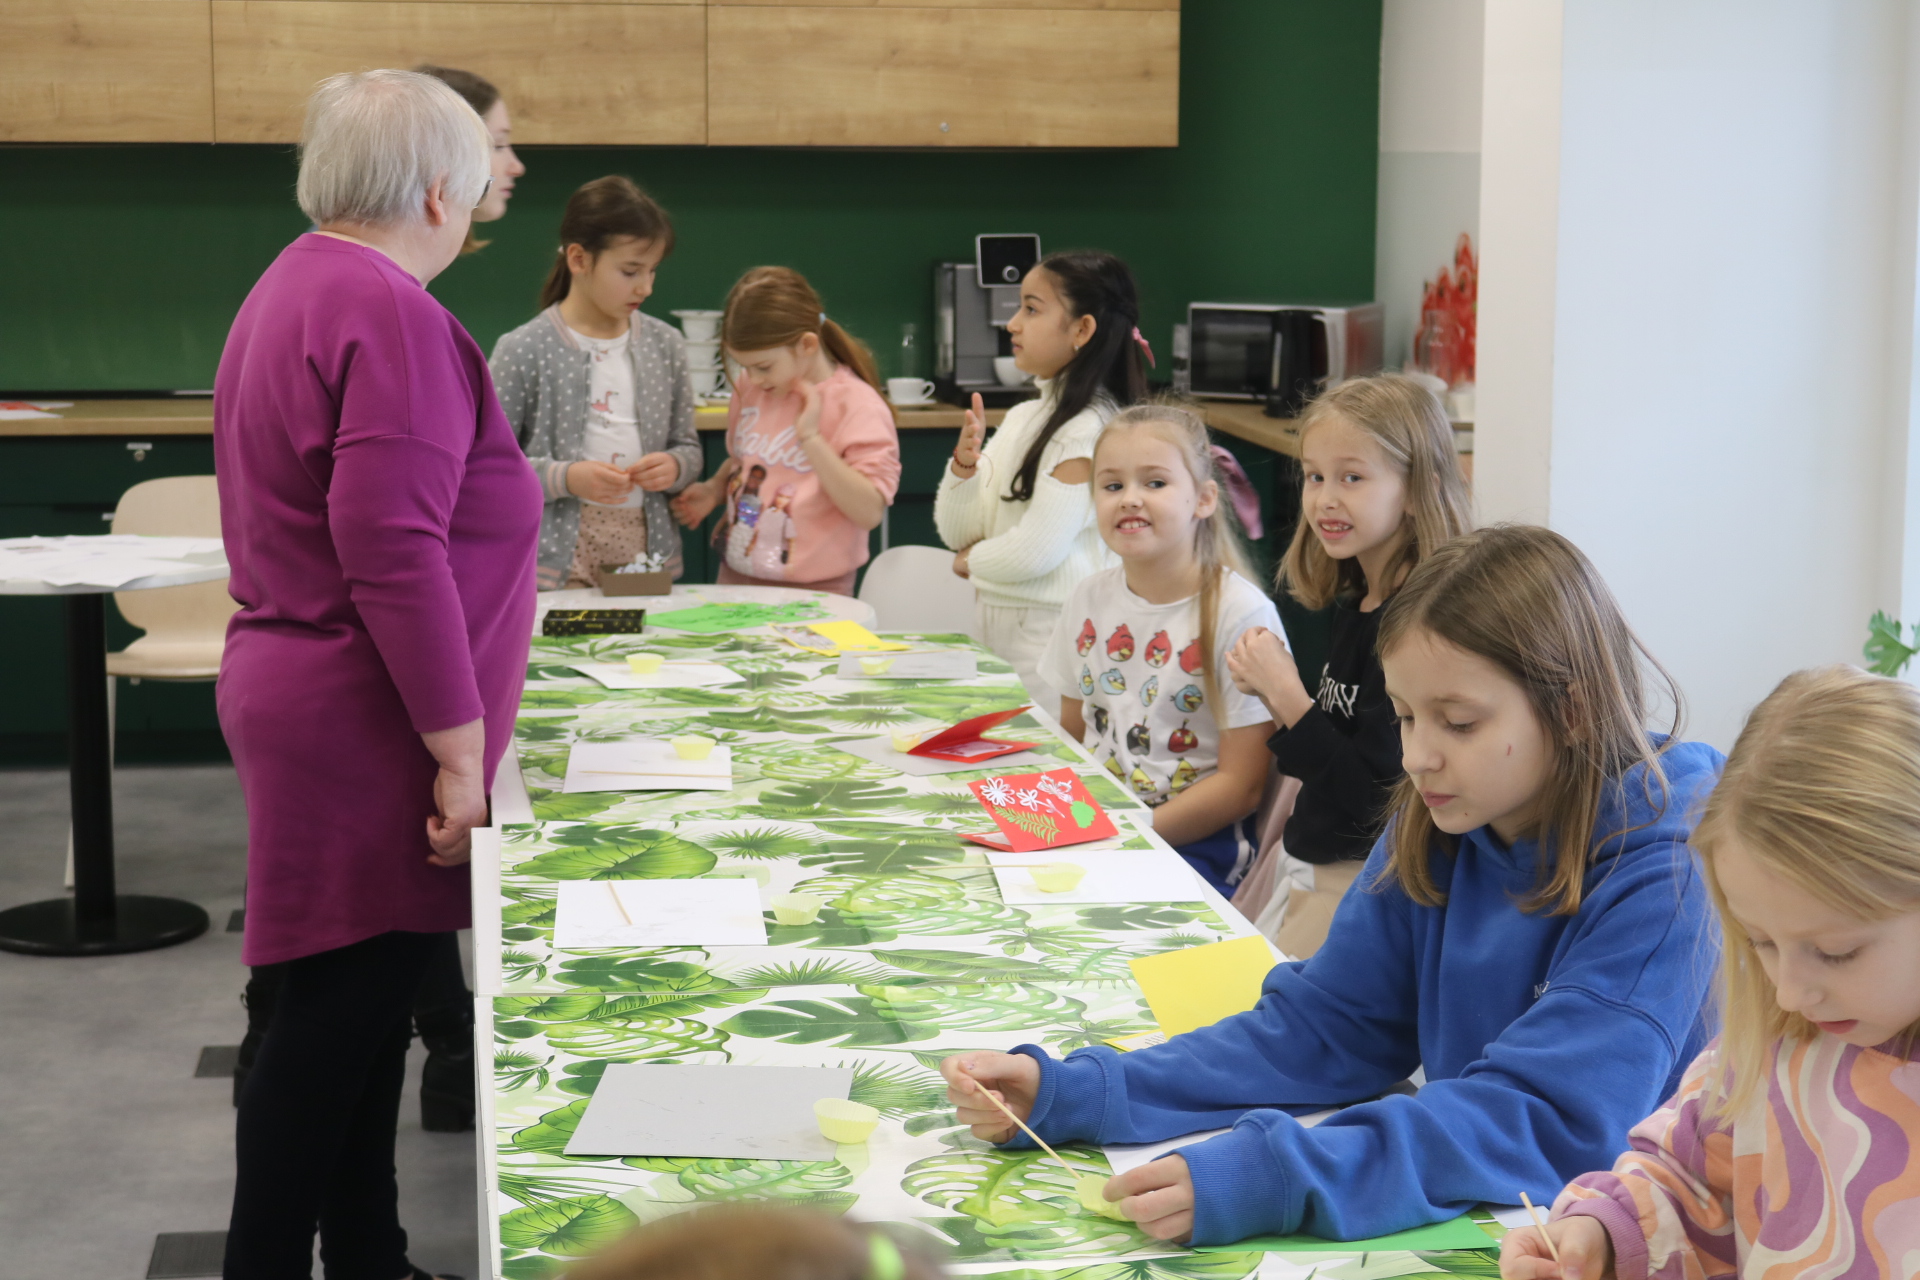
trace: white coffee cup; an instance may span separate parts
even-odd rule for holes
[[[716,340],[708,340],[702,341],[686,340],[683,344],[689,367],[694,370],[717,370],[720,366],[720,343]]]
[[[696,395],[705,396],[712,395],[721,383],[721,371],[717,369],[694,369],[689,372],[691,384]]]
[[[708,341],[716,339],[723,312],[715,310],[677,310],[670,313],[680,320],[683,333],[688,341]]]
[[[1029,381],[1030,375],[1018,368],[1015,356],[1001,356],[994,359],[995,376],[1003,387],[1018,387],[1024,385]]]
[[[887,378],[886,383],[888,400],[897,405],[918,405],[930,402],[936,390],[934,383],[923,379],[910,377]]]

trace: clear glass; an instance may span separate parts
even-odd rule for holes
[[[898,352],[896,377],[924,377],[922,344],[918,324],[905,322],[901,327]]]

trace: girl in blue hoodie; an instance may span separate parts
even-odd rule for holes
[[[1709,901],[1686,848],[1691,819],[1722,763],[1713,748],[1648,733],[1641,648],[1592,564],[1569,541],[1544,528],[1497,525],[1447,542],[1420,564],[1385,608],[1378,645],[1402,739],[1405,772],[1386,828],[1313,959],[1274,967],[1255,1009],[1133,1054],[1096,1046],[1055,1061],[1039,1046],[955,1055],[941,1065],[960,1119],[987,1141],[1025,1141],[978,1091],[992,1090],[1049,1142],[1146,1143],[1232,1126],[1107,1182],[1106,1197],[1155,1238],[1224,1245],[1256,1234],[1302,1232],[1346,1241],[1447,1219],[1479,1202],[1513,1203],[1520,1191],[1549,1198],[1574,1175],[1606,1165],[1706,1043],[1702,1004],[1719,952]],[[1293,1116],[1338,1105],[1345,1108],[1311,1129]],[[1419,1068],[1427,1081],[1415,1095],[1388,1092]]]

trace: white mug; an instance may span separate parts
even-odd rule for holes
[[[1018,387],[1027,383],[1030,375],[1018,368],[1015,356],[999,356],[994,359],[995,376],[1002,386],[1011,387]]]
[[[720,384],[721,371],[717,369],[694,369],[689,372],[690,381],[695,394],[701,396],[708,396],[714,393]]]
[[[685,338],[689,341],[709,341],[717,337],[719,323],[723,313],[716,310],[676,310],[671,313],[680,320]]]
[[[886,379],[887,397],[895,405],[916,405],[930,402],[936,390],[934,382],[911,377],[898,377]]]

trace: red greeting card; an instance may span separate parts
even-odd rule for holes
[[[973,782],[968,784],[998,827],[1003,840],[985,835],[967,835],[968,839],[1001,850],[1024,852],[1078,844],[1117,835],[1116,828],[1071,768],[1062,768],[1046,772],[1003,776]]]
[[[1009,710],[990,713],[960,722],[917,744],[908,754],[961,763],[986,760],[1030,748],[1036,744],[1029,742],[1014,742],[982,737],[984,731],[1009,720],[1030,709],[1026,704]]]

